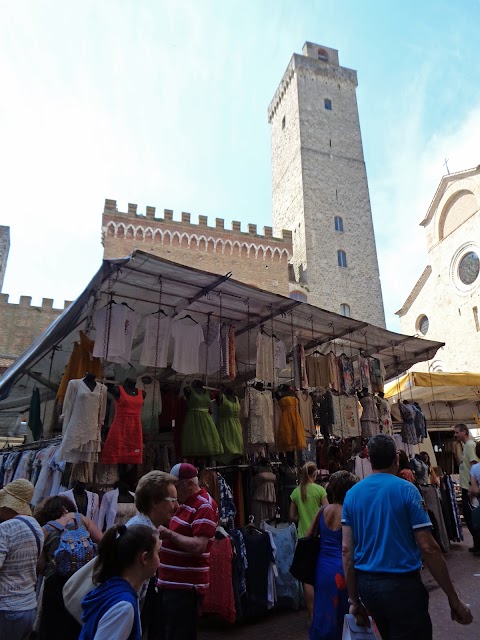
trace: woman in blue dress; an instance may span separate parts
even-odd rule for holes
[[[331,476],[327,489],[329,505],[322,509],[317,517],[320,540],[320,550],[317,562],[314,592],[314,606],[313,619],[310,629],[310,640],[341,640],[342,636],[344,616],[349,612],[348,595],[342,562],[342,527],[341,522],[343,501],[347,492],[359,480],[356,476],[346,471],[338,471]],[[310,528],[314,529],[315,523]]]

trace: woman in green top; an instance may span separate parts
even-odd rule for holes
[[[291,501],[289,513],[289,520],[297,524],[299,537],[305,537],[310,525],[321,507],[328,504],[327,495],[325,489],[316,483],[318,470],[314,462],[308,462],[300,470],[300,485],[294,489],[290,496]],[[303,584],[304,594],[309,620],[311,622],[313,613],[314,597],[314,590],[313,585]]]

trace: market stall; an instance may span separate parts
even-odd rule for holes
[[[278,545],[277,566],[289,567],[280,550],[294,547],[293,525],[286,524],[286,532],[265,531],[249,539],[248,532],[287,521],[290,494],[298,482],[298,466],[313,459],[325,475],[345,466],[361,473],[364,469],[363,446],[369,435],[392,429],[388,417],[382,421],[382,396],[385,380],[434,355],[442,343],[402,335],[237,282],[228,275],[220,276],[181,266],[137,250],[130,258],[106,261],[81,295],[0,379],[0,425],[6,432],[17,415],[26,411],[34,443],[0,453],[1,483],[25,476],[35,482],[34,502],[66,490],[103,528],[102,509],[107,492],[123,492],[126,501],[139,476],[153,468],[168,470],[179,460],[189,460],[201,468],[201,479],[217,501],[229,541],[216,545],[223,566],[239,530],[244,539],[236,544],[255,555],[259,544],[270,545],[270,560],[263,565],[236,566],[238,584],[262,585],[262,611],[276,604],[266,586],[271,583],[276,535],[290,538]],[[287,606],[298,607],[298,594],[285,573],[277,585]],[[258,615],[251,589],[245,590],[243,603],[236,602],[236,618]]]

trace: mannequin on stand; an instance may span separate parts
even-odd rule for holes
[[[111,526],[125,524],[128,520],[137,514],[137,510],[134,503],[134,499],[135,495],[129,482],[128,476],[124,475],[118,482],[114,489],[105,493],[102,499],[99,516],[99,527],[103,530],[108,530]]]
[[[86,490],[86,484],[78,480],[74,484],[73,488],[68,491],[58,494],[67,497],[75,504],[78,512],[92,520],[96,524],[98,524],[99,508],[99,494]]]

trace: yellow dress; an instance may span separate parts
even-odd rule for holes
[[[301,450],[306,448],[306,442],[303,423],[299,411],[299,402],[297,398],[292,396],[285,396],[278,401],[278,403],[281,409],[281,413],[278,431],[278,438],[277,447],[279,451],[284,451]]]

